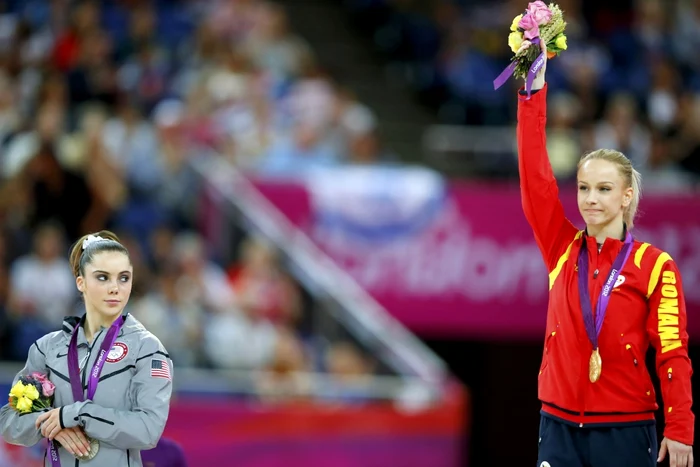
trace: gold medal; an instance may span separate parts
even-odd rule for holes
[[[94,458],[97,454],[99,450],[99,441],[95,439],[88,437],[88,440],[90,444],[90,448],[88,454],[84,456],[76,456],[77,459],[81,461],[88,461]]]
[[[589,360],[589,378],[592,384],[593,383],[597,382],[600,377],[602,370],[602,360],[598,349],[596,348],[592,353]]]

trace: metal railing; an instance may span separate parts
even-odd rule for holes
[[[272,389],[262,387],[263,381],[280,380],[277,374],[268,371],[248,370],[211,369],[182,367],[175,367],[174,389],[179,395],[191,394],[216,396],[221,395],[264,401],[268,397],[295,397],[308,398],[318,401],[340,401],[352,398],[369,401],[392,401],[408,407],[419,407],[430,404],[436,397],[435,387],[416,377],[394,376],[370,376],[341,381],[328,374],[311,372],[299,372],[287,374],[289,385],[277,384]],[[17,362],[0,362],[0,385],[10,385],[16,374],[22,370],[24,364]]]
[[[252,182],[230,163],[215,155],[203,155],[191,160],[191,167],[198,175],[208,190],[214,190],[219,199],[235,208],[244,219],[246,224],[278,247],[300,281],[329,314],[340,323],[379,360],[391,368],[398,376],[377,377],[373,392],[378,395],[395,397],[406,388],[406,384],[430,390],[437,398],[448,375],[444,362],[384,309],[344,271],[335,264],[306,234],[296,227],[256,189]],[[323,375],[314,375],[312,387],[323,388],[330,381]]]

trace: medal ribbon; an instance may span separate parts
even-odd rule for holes
[[[578,258],[578,283],[581,307],[585,325],[588,337],[594,349],[598,349],[598,340],[612,291],[619,275],[630,254],[633,243],[633,239],[630,233],[628,232],[625,239],[624,244],[620,252],[615,259],[607,279],[601,291],[596,306],[595,323],[593,317],[593,313],[588,282],[589,263],[586,238],[583,239]]]
[[[103,369],[108,354],[115,342],[120,329],[124,321],[124,317],[116,320],[110,327],[103,341],[97,358],[90,372],[88,382],[87,395],[85,396],[81,382],[78,358],[77,342],[79,325],[77,325],[72,334],[67,356],[68,360],[69,374],[74,402],[81,402],[85,400],[92,400],[96,391],[99,381],[99,377]]]
[[[527,96],[526,100],[530,99],[532,91],[532,84],[538,72],[545,62],[545,53],[541,52],[533,62],[528,71],[525,85],[525,89]],[[495,90],[499,89],[513,74],[520,60],[514,59],[511,63],[493,82]],[[532,39],[531,46],[539,47],[540,41],[540,37]]]
[[[81,402],[85,400],[92,400],[96,391],[99,382],[99,378],[104,366],[108,354],[115,342],[118,334],[125,320],[124,316],[119,318],[110,327],[100,347],[100,351],[96,360],[90,372],[88,382],[87,395],[85,395],[81,381],[79,364],[78,359],[77,340],[79,332],[80,323],[74,328],[69,345],[67,358],[68,362],[69,377],[73,395],[74,402]],[[61,465],[56,444],[49,441],[49,457],[53,467],[60,467]]]

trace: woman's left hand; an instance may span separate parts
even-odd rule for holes
[[[692,467],[694,463],[693,459],[692,446],[686,445],[676,441],[674,441],[665,437],[661,443],[657,462],[662,462],[668,453],[670,467]]]
[[[40,414],[35,423],[37,429],[41,429],[42,436],[43,436],[51,440],[61,431],[60,416],[60,409],[57,408]]]

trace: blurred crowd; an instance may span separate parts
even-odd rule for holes
[[[235,256],[223,258],[210,251],[195,222],[200,201],[188,160],[199,155],[217,154],[251,175],[295,177],[329,166],[392,163],[377,136],[377,120],[371,109],[325,73],[308,44],[290,28],[288,14],[280,5],[268,0],[0,0],[0,359],[24,360],[28,346],[45,332],[56,329],[62,316],[79,312],[80,304],[66,258],[69,244],[85,232],[109,228],[117,232],[131,250],[137,277],[129,309],[161,338],[179,366],[271,370],[272,379],[261,381],[259,391],[273,393],[293,371],[324,371],[346,379],[376,372],[376,365],[350,341],[326,342],[309,332],[312,300],[289,274],[274,247],[259,237],[248,237],[235,246]],[[646,177],[645,186],[676,188],[697,185],[700,178],[700,58],[700,0],[626,0],[619,2],[559,0],[567,19],[568,50],[549,65],[549,143],[553,167],[560,178],[571,178],[580,154],[596,147],[613,147],[626,153]],[[516,81],[495,92],[491,83],[511,58],[505,39],[512,19],[527,5],[523,0],[348,0],[343,2],[364,31],[369,32],[394,73],[413,85],[420,100],[433,107],[441,122],[474,125],[511,125],[514,119]],[[289,380],[289,393],[303,392],[304,382]]]
[[[606,147],[623,151],[647,177],[649,184],[663,189],[700,184],[700,40],[700,1],[696,0],[556,0],[565,14],[568,49],[548,65],[550,146],[555,172],[562,178],[572,177],[580,154],[595,148]],[[441,0],[430,2],[415,0],[347,0],[346,4],[358,26],[373,37],[376,48],[390,64],[390,69],[413,87],[422,101],[436,110],[442,122],[452,124],[487,125],[510,125],[515,118],[513,91],[522,84],[515,81],[495,92],[492,82],[508,64],[512,54],[506,42],[511,20],[525,9],[529,0]]]
[[[274,246],[252,235],[238,243],[234,257],[222,258],[210,251],[197,229],[196,215],[199,199],[188,159],[205,153],[218,154],[251,174],[296,176],[317,168],[340,164],[371,164],[381,161],[374,114],[320,70],[308,45],[289,29],[285,11],[277,4],[262,0],[127,1],[0,0],[0,347],[0,360],[23,361],[33,340],[60,327],[62,316],[83,313],[67,259],[68,246],[83,233],[108,228],[114,230],[131,252],[136,279],[128,309],[162,340],[177,366],[269,371],[268,379],[260,380],[259,393],[277,399],[280,386],[287,397],[305,393],[303,384],[287,379],[295,372],[325,372],[341,380],[362,378],[374,371],[373,361],[352,341],[325,341],[304,326],[313,307],[308,296],[284,267]]]

